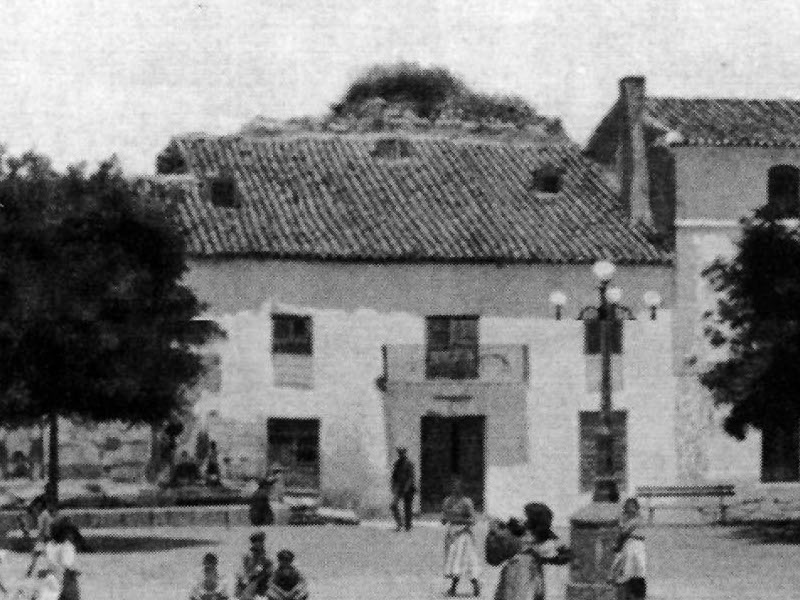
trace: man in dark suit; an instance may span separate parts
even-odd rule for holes
[[[397,531],[401,531],[404,525],[407,531],[412,529],[412,517],[413,501],[416,490],[414,464],[408,459],[406,448],[400,447],[397,451],[398,457],[394,464],[391,481],[393,497],[391,508],[397,527]],[[400,510],[401,501],[403,505],[405,521],[403,522]]]

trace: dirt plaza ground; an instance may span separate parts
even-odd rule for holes
[[[267,527],[268,548],[273,553],[284,546],[296,551],[298,566],[308,575],[313,599],[343,599],[408,600],[442,598],[446,585],[440,575],[442,529],[433,523],[423,523],[409,533],[395,533],[387,523],[367,523],[360,526]],[[657,527],[647,531],[650,568],[649,587],[653,598],[698,600],[732,598],[748,600],[796,597],[800,583],[800,537],[781,535],[778,529],[763,534],[735,527]],[[201,555],[210,551],[218,553],[223,570],[230,574],[237,566],[241,552],[245,549],[251,528],[163,528],[155,529],[125,529],[88,532],[94,544],[105,551],[81,556],[83,596],[86,600],[112,599],[117,600],[185,600],[198,574]],[[548,598],[562,598],[568,570],[552,568],[548,575]],[[28,556],[11,553],[3,576],[12,584],[23,575]],[[498,569],[485,567],[483,597],[492,597]],[[478,530],[482,539],[485,528]]]

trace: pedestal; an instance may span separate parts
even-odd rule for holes
[[[570,565],[569,580],[566,590],[566,600],[613,600],[616,596],[615,587],[607,582],[614,554],[613,549],[618,533],[618,521],[620,513],[620,505],[616,503],[598,503],[594,502],[573,515],[571,519],[571,547],[574,557]]]

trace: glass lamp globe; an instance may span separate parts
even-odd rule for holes
[[[549,299],[551,304],[557,307],[563,307],[567,301],[567,297],[565,293],[559,290],[558,290],[551,293]]]
[[[643,298],[645,305],[651,308],[654,308],[660,306],[662,300],[660,295],[657,291],[651,290],[644,293]]]
[[[610,261],[603,260],[595,263],[592,269],[595,276],[602,282],[608,282],[614,275],[616,268]]]
[[[619,287],[614,287],[607,290],[607,297],[610,302],[616,304],[620,302],[622,298],[622,291]]]

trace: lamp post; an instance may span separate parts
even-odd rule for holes
[[[574,558],[570,570],[570,580],[567,587],[566,596],[568,600],[599,599],[609,599],[614,597],[614,589],[607,580],[616,534],[619,494],[614,457],[615,441],[612,426],[613,391],[612,362],[615,326],[621,318],[634,319],[632,312],[620,304],[622,293],[619,288],[609,286],[616,270],[610,261],[599,261],[591,269],[598,280],[598,305],[584,307],[579,314],[579,320],[590,319],[596,320],[599,330],[600,372],[600,422],[596,434],[595,473],[592,503],[575,514],[571,520],[571,542]],[[655,320],[661,298],[657,292],[649,291],[644,294],[645,304],[649,307],[651,319]],[[562,311],[567,299],[563,292],[554,291],[549,298],[556,311],[556,319],[561,319]]]
[[[611,337],[617,318],[617,306],[621,298],[621,290],[617,288],[608,288],[609,283],[615,272],[615,266],[607,261],[600,261],[594,265],[593,272],[599,281],[599,304],[596,308],[600,336],[601,372],[601,381],[600,385],[601,397],[600,426],[597,432],[596,445],[594,502],[617,502],[619,498],[613,458],[614,441],[612,427],[612,376],[611,367],[612,341]]]

